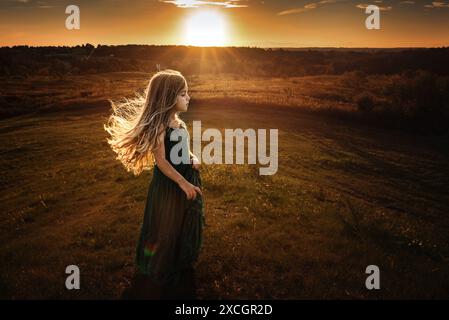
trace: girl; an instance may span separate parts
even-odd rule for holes
[[[105,129],[110,135],[109,144],[127,170],[139,175],[144,169],[153,167],[153,177],[149,187],[140,236],[137,247],[136,260],[139,276],[150,280],[160,288],[171,289],[179,286],[184,272],[193,270],[193,264],[197,260],[202,241],[202,230],[204,223],[203,204],[198,160],[189,150],[189,137],[185,123],[179,117],[179,113],[187,111],[190,98],[186,81],[180,72],[169,70],[157,72],[151,79],[145,95],[119,103],[111,102],[113,110]],[[171,147],[179,143],[187,144],[181,151],[188,150],[191,163],[174,164],[170,156]],[[172,140],[180,135],[178,130],[185,130],[184,135],[187,139]]]

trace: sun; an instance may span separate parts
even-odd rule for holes
[[[224,46],[226,41],[226,22],[224,16],[217,11],[207,10],[195,12],[186,19],[184,28],[185,44],[196,46]]]

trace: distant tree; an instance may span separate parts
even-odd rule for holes
[[[372,112],[375,106],[375,97],[370,93],[365,91],[355,97],[354,99],[356,103],[357,107],[358,110],[362,112]]]

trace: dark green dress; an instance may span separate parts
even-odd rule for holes
[[[149,276],[152,281],[161,286],[176,286],[179,282],[183,271],[191,269],[199,254],[202,243],[202,231],[205,221],[203,210],[203,199],[198,193],[195,200],[188,200],[184,191],[172,180],[163,174],[156,164],[153,170],[153,177],[149,187],[141,232],[137,248],[136,263],[141,274]],[[183,125],[178,129],[167,127],[165,138],[165,150],[166,158],[175,169],[190,183],[201,188],[201,180],[199,171],[193,168],[191,164],[173,164],[170,158],[170,150],[179,141],[183,141],[189,147],[189,137],[187,129]],[[188,138],[170,142],[170,135],[173,130],[186,130]]]

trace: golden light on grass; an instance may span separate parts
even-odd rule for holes
[[[186,18],[184,28],[185,45],[202,46],[224,46],[226,42],[227,31],[225,18],[224,15],[217,11],[211,10],[202,10],[194,13]]]

